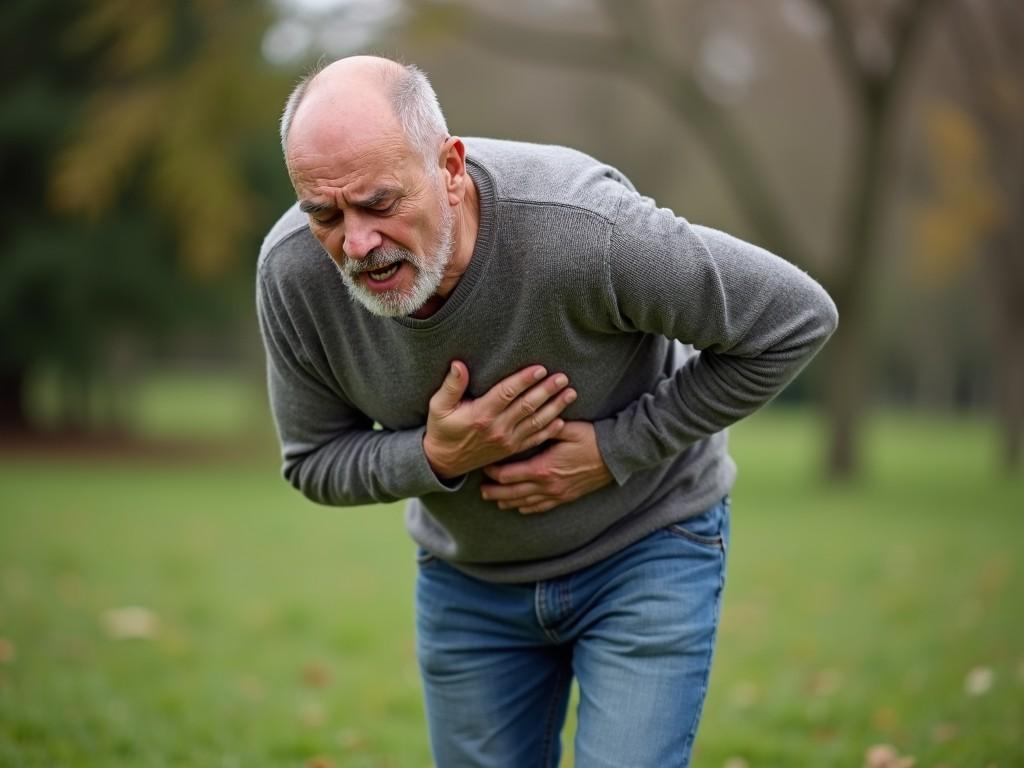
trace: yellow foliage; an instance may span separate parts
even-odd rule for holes
[[[165,99],[158,85],[145,87],[107,91],[97,95],[91,100],[79,136],[58,158],[51,186],[51,202],[56,211],[80,212],[96,218],[113,205],[124,181],[148,145],[152,143],[160,128],[161,106]]]
[[[926,116],[926,145],[932,184],[932,194],[920,204],[912,216],[915,270],[929,282],[944,283],[960,273],[975,254],[979,242],[999,226],[1004,216],[1003,204],[989,169],[988,148],[976,123],[966,112],[951,103],[934,104]]]
[[[253,124],[273,132],[279,99],[283,99],[284,84],[268,80],[268,73],[253,71],[258,61],[258,42],[265,20],[261,15],[231,13],[238,7],[229,0],[191,0],[190,9],[202,32],[185,59],[175,61],[171,49],[175,0],[136,3],[132,0],[96,0],[93,10],[75,30],[73,44],[86,47],[102,45],[104,68],[114,79],[91,98],[80,128],[58,159],[51,183],[51,198],[57,209],[98,217],[116,204],[127,183],[143,171],[148,200],[173,223],[179,235],[183,269],[196,280],[213,279],[225,273],[241,258],[240,247],[253,225],[251,193],[244,178],[239,150],[240,138],[254,133]]]
[[[93,0],[79,22],[72,29],[67,43],[75,50],[103,49],[103,69],[108,76],[117,77],[130,76],[157,62],[164,54],[170,42],[173,26],[174,3],[168,2],[138,2],[134,0]]]

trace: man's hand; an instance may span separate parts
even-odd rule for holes
[[[558,434],[566,423],[557,416],[576,398],[576,392],[568,386],[568,378],[561,373],[548,376],[543,366],[529,366],[502,380],[477,400],[462,400],[469,382],[469,371],[461,361],[454,361],[441,387],[431,398],[423,447],[430,466],[441,479],[450,479],[537,446]]]
[[[516,509],[523,514],[544,512],[596,490],[612,482],[613,478],[600,455],[593,424],[583,421],[569,421],[556,436],[556,443],[538,455],[524,461],[484,467],[485,474],[495,482],[481,485],[481,494],[484,499],[497,501],[500,509]]]

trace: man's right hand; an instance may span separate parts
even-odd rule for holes
[[[469,381],[468,368],[461,361],[454,361],[440,389],[430,399],[426,432],[423,442],[424,452],[434,472],[442,479],[450,479],[537,446],[558,434],[565,423],[558,415],[577,398],[575,390],[567,388],[568,378],[562,373],[549,375],[542,366],[528,366],[497,383],[481,397],[474,400],[463,400]]]

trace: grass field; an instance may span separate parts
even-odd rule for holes
[[[389,766],[430,766],[412,640],[413,547],[403,532],[400,506],[330,510],[306,503],[280,480],[270,448],[260,458],[180,459],[162,466],[151,458],[103,460],[4,457],[0,466],[0,766]],[[695,760],[697,768],[862,766],[867,748],[885,742],[927,767],[1024,767],[1024,482],[1000,477],[992,452],[995,437],[984,423],[891,418],[872,428],[867,476],[857,486],[834,488],[821,484],[816,426],[805,414],[768,410],[733,431],[733,447],[742,471],[734,495],[730,569],[716,661]]]

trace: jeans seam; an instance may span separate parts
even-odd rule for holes
[[[723,547],[719,576],[719,582],[715,597],[712,630],[705,663],[703,665],[704,674],[701,682],[699,703],[694,714],[694,718],[690,725],[684,747],[687,753],[684,757],[686,762],[680,764],[685,768],[689,763],[689,753],[692,749],[696,734],[700,721],[708,689],[708,684],[714,653],[718,627],[720,619],[722,594],[724,590],[725,562],[725,552]]]
[[[677,524],[670,524],[666,529],[669,534],[713,549],[724,549],[724,540],[721,535],[712,537],[708,537],[693,533],[689,531]]]
[[[534,603],[536,619],[541,630],[548,639],[553,642],[561,642],[556,632],[548,627],[544,619],[544,609],[546,605],[545,593],[546,595],[545,582],[537,581],[535,589],[535,599]]]
[[[541,767],[548,768],[552,754],[552,748],[556,737],[555,728],[556,711],[561,694],[561,687],[565,676],[565,672],[562,666],[557,666],[556,671],[556,676],[552,695],[548,702],[542,746],[542,760]]]

